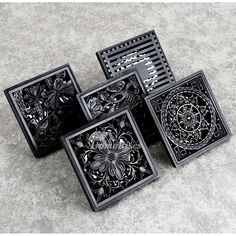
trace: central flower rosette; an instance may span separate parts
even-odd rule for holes
[[[132,150],[132,143],[134,143],[132,136],[128,133],[121,133],[119,134],[116,130],[111,127],[107,127],[104,131],[96,131],[90,135],[89,140],[90,145],[93,149],[94,155],[92,155],[94,160],[91,164],[90,167],[93,171],[97,171],[102,172],[106,176],[114,178],[118,180],[122,180],[129,175],[125,173],[130,164],[134,158],[133,154],[135,150]],[[124,123],[120,123],[120,126],[124,126]],[[130,174],[132,171],[130,169]]]
[[[87,180],[98,203],[99,202],[125,189],[150,175],[152,172],[146,158],[139,140],[134,132],[127,115],[123,115],[103,124],[100,125],[90,131],[81,134],[70,141],[74,149]]]
[[[161,116],[161,120],[166,134],[170,140],[181,148],[194,150],[204,146],[210,140],[214,133],[215,125],[216,121],[215,110],[211,102],[207,96],[203,93],[194,88],[180,87],[171,91],[165,99],[162,106]]]
[[[127,146],[122,147],[118,145],[116,148],[115,146],[111,148],[109,146],[106,148],[100,148],[100,153],[94,156],[95,161],[91,164],[91,168],[94,170],[98,170],[101,172],[108,171],[109,175],[113,177],[115,176],[118,180],[122,180],[124,177],[125,168],[125,164],[129,162],[130,160],[131,151],[131,147]]]

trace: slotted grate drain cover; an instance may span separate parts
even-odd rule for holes
[[[40,157],[47,154],[61,146],[59,138],[62,135],[86,123],[86,119],[80,106],[77,101],[76,96],[81,90],[76,82],[73,72],[68,64],[23,82],[5,90],[5,94],[25,136],[35,157]]]
[[[192,75],[175,83],[167,88],[164,89],[157,94],[152,94],[145,98],[161,135],[165,146],[171,158],[174,165],[178,166],[208,150],[218,144],[226,140],[231,134],[223,116],[211,90],[203,72],[199,71]]]
[[[83,92],[77,95],[77,97],[86,115],[88,120],[96,119],[104,115],[111,113],[120,108],[127,106],[131,109],[132,113],[134,116],[143,136],[145,140],[148,144],[153,142],[157,137],[157,133],[155,124],[151,115],[144,100],[144,98],[147,93],[137,73],[136,72],[132,72],[122,77],[112,79],[96,87],[91,89]]]
[[[121,74],[125,71],[132,68],[137,70],[143,82],[148,93],[153,91],[156,89],[175,81],[173,74],[166,58],[163,50],[158,39],[154,30],[153,30],[146,33],[132,38],[115,45],[102,50],[96,53],[103,70],[107,78],[108,79],[113,78]]]
[[[96,211],[101,209],[107,206],[133,190],[158,177],[158,173],[155,167],[147,147],[143,140],[139,130],[131,113],[128,109],[122,108],[98,121],[94,121],[87,125],[62,137],[62,141],[71,163],[84,190],[92,209]]]

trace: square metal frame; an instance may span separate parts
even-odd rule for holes
[[[186,77],[175,83],[157,91],[157,92],[150,95],[145,98],[145,100],[149,108],[161,136],[162,140],[162,142],[167,152],[174,167],[178,167],[188,162],[206,152],[215,147],[221,143],[228,140],[232,134],[227,124],[219,106],[208,82],[203,71],[201,70],[200,70]],[[180,161],[177,160],[175,155],[170,145],[169,139],[167,137],[164,131],[163,127],[158,118],[155,112],[151,103],[151,101],[159,97],[167,92],[170,92],[176,88],[182,85],[187,83],[199,76],[200,76],[206,88],[209,97],[224,127],[226,131],[226,135],[220,139],[219,139],[208,145],[208,144],[191,155],[190,155],[186,158]]]
[[[103,209],[113,204],[124,196],[130,193],[152,181],[158,177],[159,177],[159,171],[156,166],[140,132],[138,127],[133,116],[128,107],[123,108],[119,109],[111,114],[93,121],[88,124],[69,133],[61,137],[61,141],[76,175],[83,189],[91,207],[93,211],[98,211]],[[97,203],[94,197],[89,184],[87,181],[82,169],[74,152],[69,141],[72,138],[93,128],[110,121],[122,115],[126,114],[129,120],[133,130],[140,144],[147,160],[152,170],[152,174],[144,179],[134,184],[118,193],[99,203]]]
[[[128,39],[119,43],[96,52],[96,55],[107,79],[111,79],[120,74],[124,71],[131,68],[136,68],[140,75],[142,81],[148,80],[150,76],[146,67],[141,63],[136,64],[130,67],[119,72],[115,72],[110,58],[111,54],[118,55],[130,50],[135,50],[133,49],[141,50],[142,47],[145,47],[145,52],[151,51],[156,53],[155,57],[154,55],[155,60],[159,60],[158,67],[154,66],[158,71],[158,80],[161,81],[156,82],[149,86],[145,87],[148,92],[152,92],[156,89],[167,84],[174,82],[175,80],[174,76],[160,43],[154,30],[151,30],[147,32]],[[152,47],[149,50],[148,47]]]
[[[50,153],[51,152],[60,148],[60,142],[57,143],[59,144],[54,146],[56,147],[50,148],[43,152],[38,152],[37,148],[37,144],[36,144],[32,135],[15,101],[13,95],[14,92],[22,88],[28,87],[28,86],[44,80],[49,77],[61,72],[62,71],[67,70],[74,87],[76,91],[76,93],[80,93],[81,92],[81,88],[80,88],[75,76],[69,64],[69,63],[63,65],[36,76],[30,79],[24,81],[15,85],[4,90],[5,95],[18,122],[23,133],[29,145],[31,150],[36,158],[42,157]],[[85,118],[84,116],[84,120],[85,122]]]

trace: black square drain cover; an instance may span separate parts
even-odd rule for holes
[[[86,115],[88,120],[96,119],[104,115],[111,113],[120,108],[127,106],[131,109],[132,113],[133,114],[142,134],[145,140],[148,144],[153,142],[157,136],[157,130],[155,124],[148,108],[145,102],[144,98],[147,93],[141,80],[136,72],[132,72],[121,77],[112,79],[96,87],[78,94],[77,97]]]
[[[214,96],[207,81],[203,72],[199,71],[154,94],[150,95],[145,98],[161,135],[164,144],[169,154],[174,165],[178,166],[210,149],[220,143],[228,139],[231,134]]]
[[[4,91],[7,98],[15,115],[35,157],[40,157],[45,155],[61,146],[59,137],[68,132],[85,124],[86,119],[75,96],[80,92],[80,90],[69,64],[67,64],[21,83],[9,88]]]
[[[90,204],[93,210],[97,211],[109,205],[122,197],[130,191],[138,188],[157,177],[158,173],[156,169],[147,147],[143,140],[139,130],[131,113],[128,108],[123,108],[103,118],[93,122],[62,137],[62,141],[71,163],[78,178],[84,190]]]
[[[158,39],[154,30],[152,30],[141,35],[134,37],[122,42],[112,46],[104,49],[96,53],[103,70],[108,80],[109,79],[122,74],[124,71],[135,68],[138,72],[143,82],[148,93],[154,90],[172,82],[175,81],[174,77],[165,55],[163,50]]]

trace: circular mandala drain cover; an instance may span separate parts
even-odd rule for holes
[[[161,121],[165,132],[171,141],[180,147],[191,150],[200,148],[206,145],[213,136],[216,124],[216,117],[215,110],[212,103],[207,96],[203,93],[193,88],[187,88],[179,87],[171,92],[166,98],[163,103],[162,108],[161,117]]]

